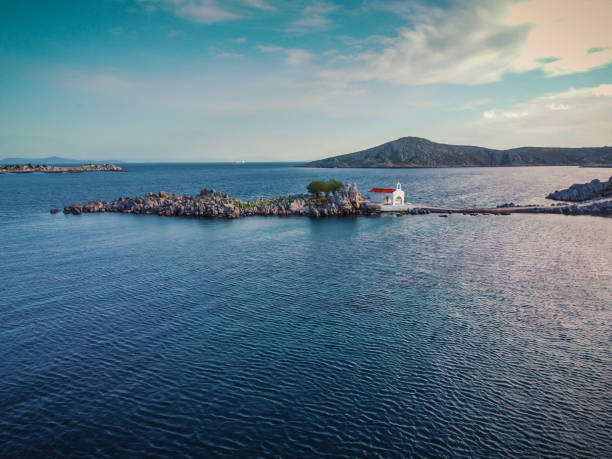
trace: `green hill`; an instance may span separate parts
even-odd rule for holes
[[[505,150],[500,150],[474,146],[464,146],[436,143],[423,138],[413,137],[405,137],[369,149],[310,162],[302,167],[341,168],[355,168],[360,167],[375,168],[422,167],[466,167],[489,166],[544,166],[563,165],[596,166],[612,165],[612,147],[570,148],[540,147],[523,147]]]

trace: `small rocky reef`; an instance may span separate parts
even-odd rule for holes
[[[163,191],[133,198],[123,197],[113,201],[96,200],[85,204],[76,204],[64,207],[64,214],[74,214],[108,212],[135,214],[154,214],[164,216],[181,216],[223,218],[237,218],[249,216],[306,216],[315,217],[365,215],[378,213],[377,207],[368,203],[355,184],[347,184],[341,189],[325,197],[302,195],[247,201],[242,201],[212,189],[202,189],[197,196],[169,194]]]
[[[121,167],[111,164],[87,164],[79,166],[58,166],[44,165],[22,164],[15,164],[11,165],[0,165],[0,173],[32,173],[36,172],[49,173],[69,173],[92,172],[126,172]]]
[[[597,179],[595,179],[588,183],[582,184],[574,184],[566,189],[556,191],[546,196],[547,199],[562,201],[579,202],[604,197],[612,197],[612,178],[611,176],[607,182],[602,182]]]

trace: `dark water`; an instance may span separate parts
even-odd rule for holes
[[[212,187],[245,198],[301,192],[310,179],[334,177],[359,184],[361,189],[403,182],[409,201],[445,205],[485,205],[505,202],[538,203],[548,191],[612,174],[612,169],[551,168],[388,170],[316,170],[270,165],[128,165],[128,174],[0,175],[0,458],[43,455],[288,456],[612,456],[612,219],[548,215],[478,216],[391,216],[336,219],[256,218],[227,221],[106,214],[74,216],[50,215],[48,209],[66,204],[157,191],[196,193],[202,187]]]

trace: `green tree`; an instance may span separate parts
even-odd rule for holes
[[[329,182],[321,181],[312,181],[307,187],[308,191],[314,195],[312,196],[319,197],[322,192],[327,196],[331,193],[341,190],[344,184],[332,178]]]
[[[328,183],[329,184],[329,188],[332,193],[335,192],[339,191],[344,187],[343,183],[335,179],[331,179]]]
[[[327,183],[323,181],[312,181],[307,187],[308,191],[314,195],[312,196],[318,197],[321,193],[326,191],[328,187]]]

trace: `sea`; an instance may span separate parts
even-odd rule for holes
[[[294,163],[170,164],[125,164],[128,173],[0,174],[0,457],[66,456],[71,457],[467,457],[612,457],[612,219],[603,217],[526,214],[506,216],[433,215],[312,218],[300,217],[254,217],[232,220],[117,214],[50,215],[49,210],[71,204],[161,191],[197,195],[201,188],[213,188],[244,200],[305,192],[310,180],[332,178],[357,185],[363,193],[373,187],[392,187],[401,181],[408,202],[445,206],[494,206],[501,203],[542,204],[550,191],[612,175],[612,169],[567,167],[423,169],[320,169],[296,167]]]

